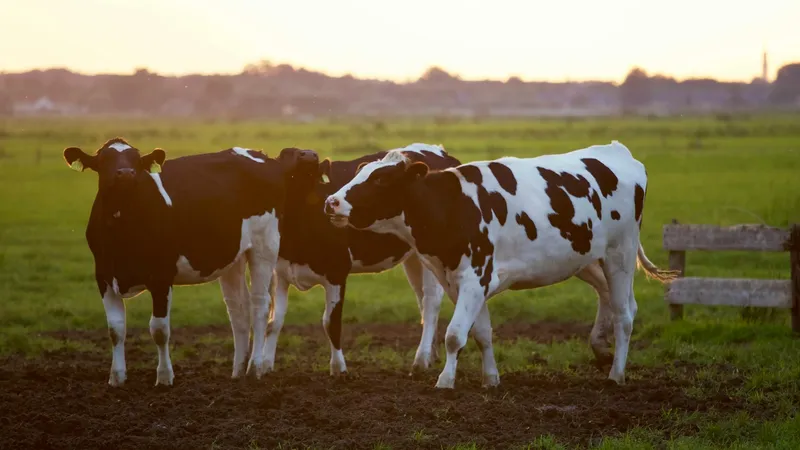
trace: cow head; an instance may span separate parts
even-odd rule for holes
[[[319,163],[319,155],[313,150],[301,149],[292,147],[282,149],[276,160],[282,165],[290,190],[306,190],[314,186],[320,178]]]
[[[103,191],[124,193],[131,190],[137,183],[141,174],[154,173],[159,173],[166,156],[164,150],[156,149],[150,153],[142,156],[139,151],[120,138],[116,138],[108,141],[92,155],[87,154],[78,147],[69,147],[64,150],[63,155],[67,165],[73,169],[81,172],[88,168],[98,173],[99,189]]]
[[[409,186],[415,181],[425,176],[428,172],[428,166],[422,162],[412,162],[399,150],[391,150],[380,160],[362,164],[351,181],[326,199],[324,209],[333,224],[338,227],[350,226],[357,229],[371,229],[378,232],[376,226],[382,221],[398,217],[402,214],[405,195]]]

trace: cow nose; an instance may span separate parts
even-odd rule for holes
[[[135,170],[131,168],[121,168],[116,171],[116,177],[122,179],[128,179],[133,178]]]
[[[326,214],[334,214],[335,212],[335,208],[339,206],[340,203],[338,199],[333,198],[329,197],[326,201],[325,205],[324,210]]]
[[[318,156],[315,151],[307,150],[302,150],[299,155],[299,159],[302,161],[318,161]]]

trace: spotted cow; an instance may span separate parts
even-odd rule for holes
[[[268,369],[273,367],[278,337],[283,323],[287,307],[289,286],[294,285],[298,290],[305,291],[317,285],[323,286],[326,294],[326,305],[323,317],[323,327],[330,341],[331,349],[330,373],[334,375],[347,371],[341,345],[341,324],[348,274],[379,273],[402,263],[409,282],[417,298],[423,326],[421,339],[411,370],[427,369],[435,356],[434,342],[440,306],[444,291],[432,273],[424,268],[417,255],[409,245],[396,236],[351,228],[341,229],[332,225],[323,211],[323,202],[327,197],[350,181],[364,164],[382,159],[388,152],[378,152],[348,161],[298,161],[287,184],[288,194],[276,273],[277,278],[274,310],[267,328],[265,363]],[[408,159],[424,163],[435,170],[457,166],[460,162],[447,154],[440,145],[414,144],[402,150]],[[297,152],[297,148],[288,148],[282,152]]]
[[[256,151],[238,148],[212,153],[180,157],[165,162],[166,153],[159,148],[145,155],[120,137],[108,141],[91,156],[75,146],[67,148],[63,152],[67,164],[78,171],[88,168],[98,173],[99,186],[91,211],[85,235],[94,258],[96,283],[105,308],[112,347],[112,362],[108,384],[120,386],[127,380],[124,347],[126,332],[126,315],[124,299],[134,297],[148,289],[152,297],[151,335],[158,349],[157,384],[172,385],[174,377],[169,351],[170,320],[173,286],[205,283],[219,279],[231,322],[234,340],[233,378],[243,375],[247,356],[251,321],[253,330],[253,349],[246,372],[260,377],[264,370],[263,351],[272,280],[280,244],[279,225],[285,202],[285,173],[298,162],[319,162],[314,151],[287,152],[276,160]],[[249,293],[244,270],[250,268],[252,289]]]
[[[551,285],[575,276],[593,285],[599,294],[597,318],[592,333],[592,347],[600,346],[604,327],[613,322],[615,349],[609,378],[622,385],[633,321],[637,308],[632,288],[633,276],[638,262],[648,275],[665,282],[675,278],[675,272],[660,270],[647,259],[639,238],[647,179],[645,168],[619,141],[606,145],[597,145],[563,154],[527,158],[505,157],[491,161],[474,162],[434,172],[422,162],[411,161],[402,151],[390,151],[381,161],[369,163],[348,183],[327,199],[324,207],[334,225],[394,234],[415,248],[457,305],[445,336],[446,364],[435,385],[440,388],[454,388],[458,353],[471,332],[482,354],[484,386],[500,384],[493,353],[491,324],[486,300],[506,290],[521,290]],[[607,349],[595,349],[595,353],[608,353]]]

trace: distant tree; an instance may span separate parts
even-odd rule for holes
[[[419,81],[424,82],[447,82],[458,81],[460,77],[452,75],[444,70],[438,67],[434,66],[425,71],[421,77],[420,77]]]
[[[273,70],[275,66],[269,60],[263,59],[255,63],[251,63],[247,64],[244,68],[243,73],[247,75],[268,75]]]
[[[164,101],[163,94],[163,77],[150,72],[146,69],[137,69],[132,76],[115,76],[109,79],[108,91],[115,109],[126,111],[138,110],[141,111],[151,111],[159,108]]]
[[[777,105],[794,104],[800,97],[800,63],[794,63],[783,66],[779,70],[776,79],[772,85],[772,88],[769,94],[769,99],[770,103]]]
[[[624,111],[629,112],[641,107],[649,104],[652,98],[651,84],[648,76],[641,68],[634,68],[629,72],[620,88],[621,102]]]
[[[510,85],[514,85],[518,86],[523,84],[523,81],[517,76],[512,76],[507,79],[506,84]]]

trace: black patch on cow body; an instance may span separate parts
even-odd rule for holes
[[[545,191],[550,199],[552,208],[554,212],[548,215],[550,223],[560,231],[561,236],[571,242],[573,250],[583,255],[590,251],[593,234],[591,228],[588,223],[577,225],[573,222],[575,210],[569,195],[578,198],[589,198],[591,189],[589,181],[580,174],[576,175],[564,172],[560,174],[548,169],[539,167],[538,171],[547,184]]]
[[[429,173],[426,177],[411,184],[405,192],[408,197],[403,211],[406,215],[406,223],[410,226],[417,248],[420,253],[438,258],[444,269],[452,271],[458,268],[464,256],[469,258],[470,265],[478,277],[486,295],[493,272],[493,263],[494,245],[489,237],[480,206],[464,193],[459,180],[455,173],[447,171]]]
[[[257,152],[252,154],[265,162],[259,163],[226,150],[220,152],[179,157],[164,162],[160,176],[164,188],[171,200],[173,206],[168,206],[150,175],[143,171],[136,174],[135,185],[124,196],[123,200],[101,188],[95,197],[86,231],[86,238],[95,261],[96,281],[101,297],[115,278],[120,292],[125,293],[135,286],[145,286],[153,295],[153,314],[157,317],[165,317],[167,295],[177,273],[176,261],[182,255],[203,278],[231,264],[238,253],[243,219],[271,212],[281,217],[285,198],[283,165]]]
[[[593,191],[589,197],[589,199],[592,205],[596,212],[598,218],[602,218],[602,205],[599,196],[596,191]]]
[[[477,166],[466,164],[457,167],[457,170],[461,173],[465,180],[476,185],[478,205],[484,222],[488,223],[496,216],[501,225],[505,224],[507,218],[508,210],[507,202],[500,192],[489,192],[483,185],[483,178],[480,170]]]
[[[638,221],[640,220],[643,209],[644,195],[644,191],[642,187],[637,183],[635,186],[634,198],[635,212],[635,220]]]
[[[504,164],[497,162],[490,162],[488,165],[489,168],[501,187],[512,195],[516,195],[517,185],[517,181],[511,169]]]
[[[479,168],[473,165],[461,165],[457,169],[462,175],[466,181],[479,185],[482,183],[483,179],[481,172]]]
[[[524,211],[516,215],[516,219],[517,223],[521,225],[524,229],[528,238],[532,241],[536,239],[538,234],[536,227],[534,223],[527,213]]]
[[[612,210],[611,213],[611,218],[614,220],[620,220],[621,217],[619,212],[615,210]]]
[[[597,159],[591,158],[585,158],[581,160],[589,172],[596,180],[603,197],[607,197],[613,193],[618,187],[618,178],[611,169]]]

